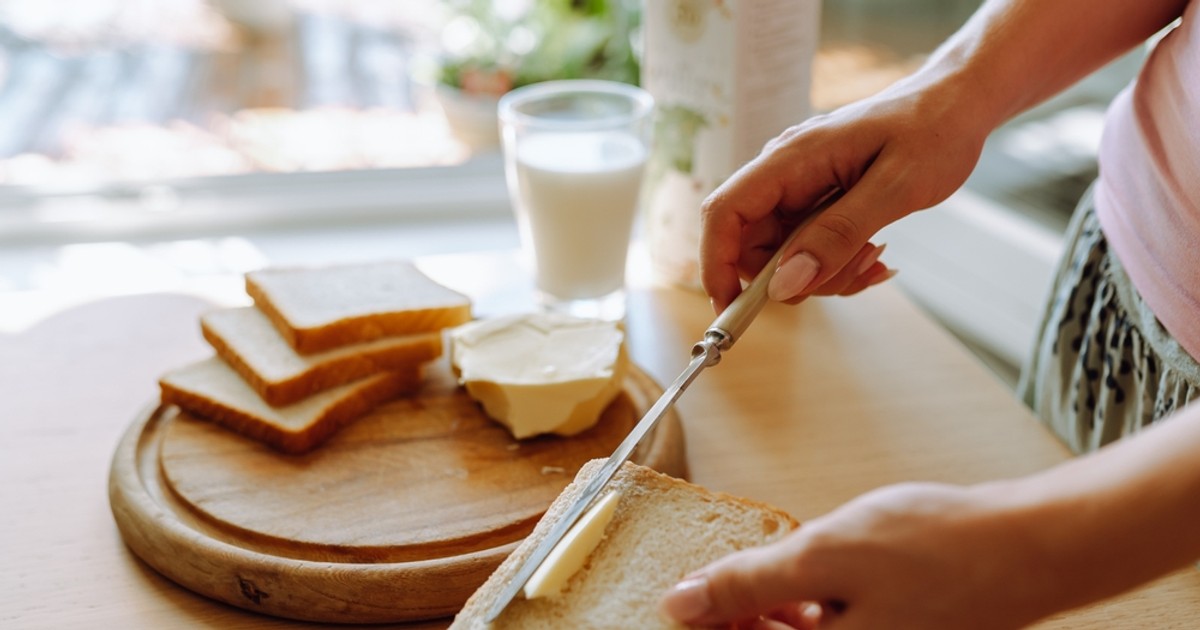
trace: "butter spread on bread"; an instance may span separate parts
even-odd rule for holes
[[[605,530],[615,511],[620,494],[616,492],[608,492],[575,523],[528,580],[523,589],[523,593],[526,599],[558,595],[569,579],[582,568],[587,559],[603,538]]]
[[[518,439],[546,433],[573,435],[594,426],[605,408],[620,393],[627,366],[622,328],[617,323],[552,313],[531,313],[497,317],[468,323],[449,331],[449,343],[452,366],[469,395],[480,403],[488,416],[502,424]]]

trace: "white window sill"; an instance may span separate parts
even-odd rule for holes
[[[24,187],[0,187],[0,244],[12,244],[35,241],[66,242],[98,239],[182,236],[252,229],[271,229],[323,224],[343,225],[373,221],[428,220],[458,220],[501,217],[509,213],[502,163],[498,153],[482,154],[459,166],[445,167],[298,173],[260,173],[148,184],[115,184],[87,190],[64,190]]]

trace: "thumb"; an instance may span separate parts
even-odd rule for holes
[[[885,187],[873,170],[869,172],[838,200],[802,228],[800,232],[786,242],[779,265],[768,286],[768,295],[774,301],[793,302],[816,291],[822,285],[833,278],[852,260],[875,233],[889,222],[885,211],[894,205],[885,198]]]
[[[698,625],[713,625],[752,619],[777,609],[784,604],[827,599],[826,594],[807,585],[794,554],[785,547],[786,539],[767,546],[750,549],[732,554],[690,575],[667,592],[660,601],[660,611],[666,616],[679,622]]]

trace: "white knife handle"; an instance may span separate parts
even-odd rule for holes
[[[720,339],[716,345],[723,351],[731,347],[742,335],[767,301],[767,287],[779,263],[783,251],[781,247],[754,279],[735,299],[726,309],[719,314],[706,331],[707,339],[717,335]]]
[[[705,338],[712,340],[719,349],[723,351],[731,347],[743,334],[768,300],[767,289],[771,279],[775,275],[784,252],[790,244],[813,219],[843,196],[840,190],[828,195],[801,221],[762,269],[725,310],[719,314],[706,331]]]

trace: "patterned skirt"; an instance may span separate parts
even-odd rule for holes
[[[1076,454],[1091,451],[1170,415],[1174,410],[1200,398],[1200,364],[1171,337],[1141,299],[1115,255],[1111,254],[1094,212],[1091,190],[1081,198],[1067,233],[1067,244],[1030,361],[1023,371],[1017,394]]]

